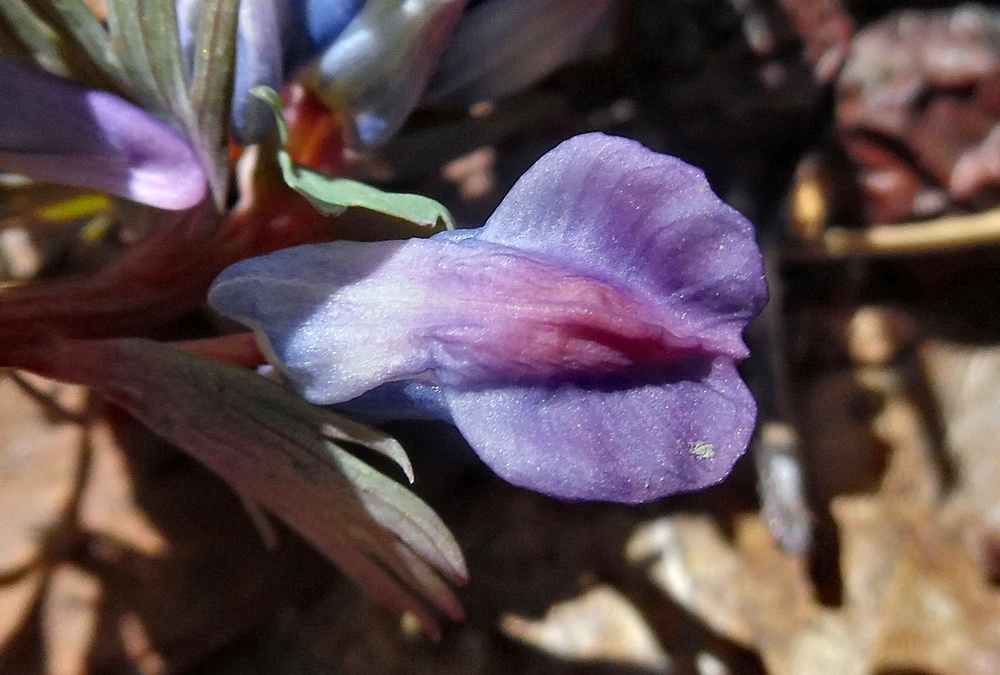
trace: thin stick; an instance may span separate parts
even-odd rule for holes
[[[790,259],[810,259],[821,258],[838,259],[851,256],[884,256],[911,255],[1000,243],[1000,208],[969,215],[949,216],[918,222],[891,224],[877,224],[862,228],[833,227],[826,229],[819,240],[796,243],[785,255]]]

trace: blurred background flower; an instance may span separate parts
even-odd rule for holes
[[[66,79],[54,76],[0,55],[0,119],[0,169],[28,176],[36,180],[102,191],[162,209],[180,210],[194,207],[208,193],[205,173],[195,153],[179,134],[154,116],[110,93],[86,88]]]
[[[278,90],[285,81],[300,79],[329,107],[349,117],[355,138],[363,147],[382,144],[396,132],[422,100],[465,105],[504,96],[525,88],[584,53],[588,39],[608,15],[612,0],[475,0],[299,0],[277,3],[273,0],[245,0],[240,9],[232,109],[234,134],[243,142],[259,141],[271,121],[265,107],[248,94],[253,85],[266,85]],[[192,60],[198,9],[205,4],[203,0],[181,0],[177,5],[185,54]]]

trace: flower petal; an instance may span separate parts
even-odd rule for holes
[[[651,151],[636,141],[592,132],[572,138],[545,155],[521,177],[486,224],[478,238],[552,258],[570,268],[619,283],[683,317],[692,332],[711,342],[719,351],[740,359],[748,355],[740,333],[767,303],[767,289],[763,265],[751,223],[715,196],[701,171],[676,158]]]
[[[293,248],[235,264],[218,277],[208,297],[212,305],[224,313],[263,330],[275,355],[309,401],[333,404],[351,399],[383,383],[430,374],[441,384],[467,386],[482,383],[534,382],[609,374],[652,365],[688,352],[711,350],[687,330],[683,317],[665,311],[619,286],[468,235],[447,233],[427,239],[370,243],[334,242]]]
[[[541,159],[520,179],[482,230],[438,234],[430,239],[362,244],[343,241],[290,249],[235,264],[216,279],[209,300],[220,311],[264,330],[275,354],[310,401],[329,403],[346,401],[387,381],[410,379],[430,371],[441,383],[459,385],[491,379],[507,381],[612,372],[672,358],[684,350],[743,358],[747,352],[740,333],[766,302],[766,283],[751,224],[713,194],[699,170],[626,139],[590,134],[567,141]]]
[[[364,6],[366,0],[286,0],[282,5],[282,29],[285,36],[285,65],[287,73],[293,73],[329,46],[344,30]]]
[[[338,405],[337,409],[342,412],[376,422],[396,420],[437,420],[454,422],[444,393],[441,386],[425,380],[404,380],[389,382],[379,386],[351,400]]]
[[[26,175],[37,180],[103,191],[160,208],[178,210],[193,207],[205,197],[207,185],[205,174],[195,154],[185,140],[169,126],[111,93],[88,89],[0,55],[0,164],[0,169]]]
[[[747,446],[756,415],[754,400],[736,372],[735,362],[747,354],[740,333],[767,301],[762,259],[749,222],[713,195],[701,172],[674,158],[655,153],[632,141],[591,133],[566,142],[541,159],[521,179],[482,229],[441,233],[429,239],[367,243],[335,242],[289,249],[235,264],[216,279],[208,299],[217,309],[263,331],[276,359],[307,399],[315,402],[373,406],[376,417],[396,409],[409,417],[426,415],[452,419],[484,461],[509,481],[564,498],[640,502],[720,481]]]
[[[259,141],[273,124],[273,115],[265,104],[249,93],[252,88],[258,86],[267,86],[279,90],[283,82],[281,31],[276,0],[240,0],[237,34],[235,71],[233,84],[232,119],[234,137],[243,144]]]
[[[466,104],[505,96],[527,87],[576,58],[584,49],[588,38],[606,15],[612,0],[487,0],[470,7],[458,23],[428,90],[427,100]]]
[[[315,90],[318,96],[332,108],[348,110],[353,117],[356,135],[363,145],[375,145],[385,140],[400,127],[419,100],[441,55],[448,37],[467,0],[368,0],[360,12],[329,47],[303,74],[303,81]]]
[[[697,357],[672,362],[650,378],[637,378],[631,387],[618,379],[609,387],[565,384],[550,387],[524,386],[466,390],[447,387],[443,388],[456,426],[481,458],[501,477],[512,483],[567,500],[602,500],[632,503],[645,502],[671,494],[703,488],[721,481],[747,447],[757,417],[754,399],[729,359]]]

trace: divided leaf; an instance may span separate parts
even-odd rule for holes
[[[286,183],[309,200],[316,209],[327,215],[339,215],[349,208],[360,208],[393,219],[406,221],[427,229],[427,235],[445,229],[455,229],[454,221],[448,210],[437,201],[420,195],[386,192],[354,180],[343,178],[334,178],[295,164],[283,146],[287,143],[288,131],[277,92],[267,87],[256,87],[250,92],[271,106],[275,114],[281,146],[276,153]]]
[[[309,404],[273,382],[248,371],[192,355],[172,347],[147,340],[124,340],[62,342],[51,346],[48,358],[78,364],[76,378],[123,407],[155,432],[180,447],[247,496],[282,519],[380,601],[396,611],[416,614],[430,635],[438,636],[438,624],[427,604],[455,620],[462,617],[462,609],[446,582],[463,583],[467,576],[460,548],[438,516],[406,488],[376,471],[331,441],[331,437],[365,445],[400,462],[409,474],[408,463],[401,449],[388,437]]]

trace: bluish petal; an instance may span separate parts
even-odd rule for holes
[[[428,369],[424,351],[405,326],[398,325],[401,318],[396,310],[406,299],[405,281],[385,273],[385,265],[407,245],[402,241],[365,243],[341,242],[295,247],[235,263],[217,278],[209,292],[209,303],[217,310],[258,330],[277,363],[298,386],[306,398],[314,402],[335,403],[349,400],[386,381],[405,379]]]
[[[231,110],[232,134],[242,144],[254,143],[262,139],[273,123],[273,115],[264,103],[249,93],[252,88],[261,84],[279,91],[284,84],[283,55],[283,38],[294,37],[285,31],[291,9],[285,0],[240,0],[237,30],[235,66]],[[177,0],[176,5],[180,42],[190,74],[193,69],[196,32],[204,4],[203,0]]]
[[[243,144],[260,141],[274,122],[273,114],[263,102],[250,94],[252,87],[263,85],[279,91],[283,83],[281,31],[276,0],[241,0],[238,21],[235,72],[233,84],[232,117],[233,135]]]
[[[508,95],[527,87],[575,59],[584,51],[588,39],[608,14],[611,0],[487,0],[470,7],[458,23],[428,90],[427,100],[467,104]]]
[[[366,0],[288,0],[281,5],[283,32],[285,39],[285,62],[286,72],[293,73],[322,52],[339,36],[355,16],[360,12]]]
[[[564,266],[619,283],[683,318],[690,331],[715,345],[719,352],[740,359],[748,354],[740,334],[768,300],[762,260],[751,223],[715,196],[701,171],[676,158],[651,151],[636,141],[592,132],[572,138],[545,155],[522,176],[485,225],[478,238],[550,258]]]
[[[376,422],[396,420],[432,420],[453,421],[442,387],[429,381],[413,380],[392,381],[379,386],[351,400],[337,406],[338,411]]]
[[[193,69],[194,45],[199,16],[204,0],[175,0],[175,9],[178,25],[178,36],[182,53],[185,57],[189,69],[188,76]]]
[[[368,0],[360,12],[321,56],[301,76],[331,108],[346,110],[353,117],[357,138],[363,145],[375,145],[385,140],[400,127],[421,97],[454,25],[465,6],[467,0]]]
[[[651,151],[632,141],[592,133],[561,144],[525,174],[482,229],[438,234],[430,239],[370,243],[334,242],[288,249],[233,265],[216,280],[208,299],[220,311],[261,330],[282,366],[311,401],[341,403],[383,383],[429,375],[442,384],[460,386],[489,381],[506,383],[601,375],[644,367],[693,352],[741,358],[747,353],[740,332],[762,307],[766,294],[761,259],[750,224],[712,194],[700,172],[678,160]]]
[[[512,483],[564,499],[641,503],[676,493],[700,489],[721,481],[747,447],[756,419],[756,404],[730,359],[695,357],[667,364],[651,378],[636,378],[631,387],[619,380],[611,386],[565,384],[549,387],[506,387],[475,389],[444,388],[456,426],[481,458],[500,476]]]
[[[118,97],[106,92],[87,89],[0,55],[0,169],[26,175],[37,180],[103,191],[163,209],[186,209],[200,202],[206,194],[206,178],[200,162],[186,141],[166,124]]]

